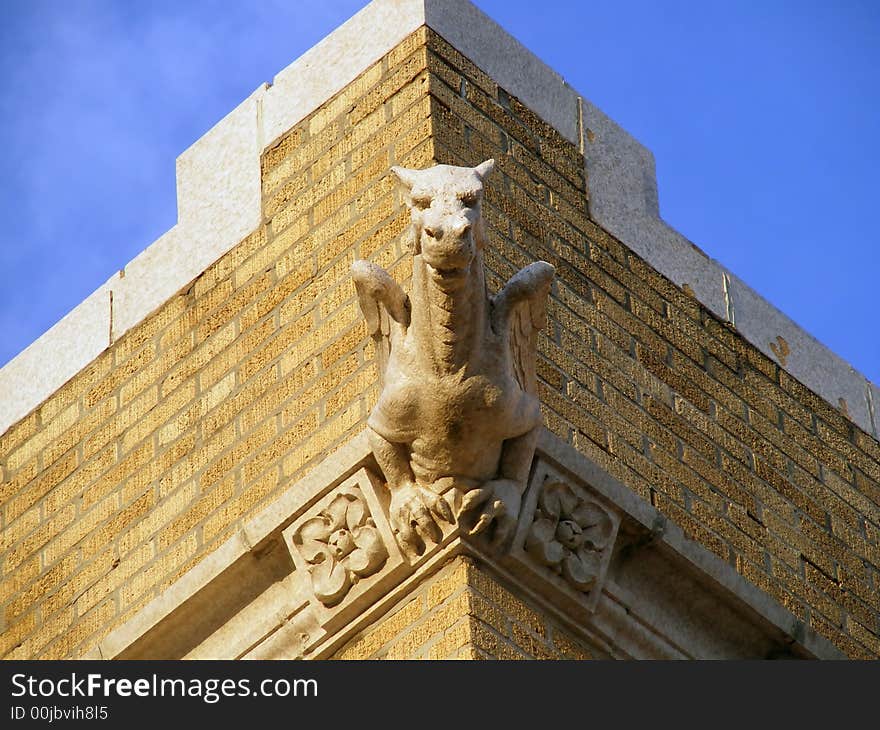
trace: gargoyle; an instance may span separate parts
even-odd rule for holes
[[[488,296],[482,252],[488,242],[481,206],[484,179],[494,169],[494,159],[472,168],[439,165],[422,171],[395,167],[391,170],[404,187],[412,221],[408,234],[413,256],[412,292],[410,296],[378,265],[358,260],[351,266],[360,304],[375,344],[382,391],[367,423],[371,447],[390,489],[390,521],[403,550],[412,557],[423,553],[429,541],[442,541],[441,522],[458,523],[471,536],[488,529],[493,546],[503,545],[514,532],[541,422],[535,372],[536,331],[546,326],[546,301],[555,271],[549,263],[538,261],[516,273],[495,297]]]

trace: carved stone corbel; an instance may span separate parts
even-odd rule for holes
[[[594,612],[603,587],[616,540],[621,518],[619,511],[591,491],[588,486],[553,465],[539,455],[534,466],[515,539],[511,547],[510,558],[533,575],[533,582],[546,584],[564,592],[588,612]]]
[[[297,570],[308,576],[313,597],[311,603],[319,623],[323,626],[342,624],[370,602],[368,591],[375,593],[379,582],[396,583],[409,569],[400,552],[386,518],[377,491],[383,489],[381,482],[368,469],[362,468],[343,483],[327,492],[317,503],[303,513],[282,533]]]

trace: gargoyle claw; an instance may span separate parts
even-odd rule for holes
[[[486,530],[495,521],[495,527],[490,542],[493,548],[502,546],[512,537],[518,518],[521,501],[520,488],[516,481],[506,479],[500,479],[485,483],[482,487],[467,492],[462,499],[462,513],[476,509],[473,526],[468,532],[468,536],[474,536]]]
[[[452,524],[454,520],[450,506],[442,497],[423,487],[415,485],[409,485],[399,489],[393,494],[390,507],[390,521],[403,550],[411,559],[423,553],[427,544],[441,542],[443,535],[438,519]]]

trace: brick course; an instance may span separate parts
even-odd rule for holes
[[[603,655],[536,608],[518,598],[472,559],[459,557],[453,559],[436,574],[426,579],[397,606],[353,638],[333,655],[333,659],[588,659]]]

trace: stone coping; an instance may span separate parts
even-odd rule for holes
[[[585,153],[591,217],[680,287],[687,287],[704,306],[734,327],[749,342],[866,431],[880,438],[880,389],[660,218],[653,154],[575,90],[556,73],[467,0],[375,0],[277,75],[271,86],[264,83],[177,159],[178,223],[0,370],[0,434],[22,418],[92,361],[113,342],[163,304],[258,226],[261,219],[260,157],[264,149],[422,25],[430,26]]]

